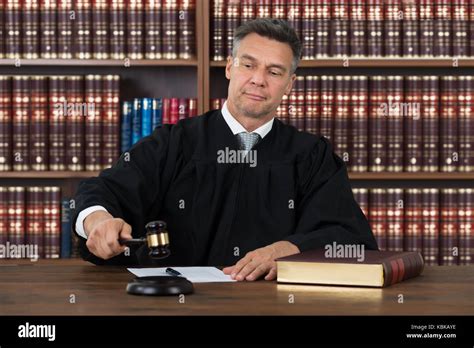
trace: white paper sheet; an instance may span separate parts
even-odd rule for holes
[[[186,278],[190,281],[194,283],[209,282],[234,282],[230,275],[226,275],[220,270],[214,267],[172,267],[172,269],[178,271],[182,276]],[[153,276],[169,276],[170,274],[166,273],[166,267],[162,268],[128,268],[128,272],[129,271],[138,277]]]

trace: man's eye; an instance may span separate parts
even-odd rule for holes
[[[270,73],[274,76],[278,76],[281,74],[278,72],[273,71]]]
[[[250,64],[245,64],[244,66],[248,68],[252,67],[251,66]]]

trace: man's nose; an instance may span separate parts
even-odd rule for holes
[[[263,87],[265,84],[265,72],[261,69],[256,69],[253,74],[252,76],[251,83],[256,86],[259,87]]]

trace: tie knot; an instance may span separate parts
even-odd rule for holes
[[[260,135],[257,133],[252,133],[242,132],[237,134],[237,138],[239,142],[240,148],[241,149],[247,151],[251,150],[254,145],[260,140]]]

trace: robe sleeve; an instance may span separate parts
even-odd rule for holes
[[[316,145],[307,157],[298,164],[298,173],[300,177],[298,190],[299,197],[296,203],[296,216],[297,220],[295,233],[285,239],[294,244],[302,251],[324,247],[329,244],[364,244],[366,249],[379,250],[367,219],[354,198],[347,172],[345,163],[333,152],[331,144],[327,138],[321,136]]]
[[[96,205],[103,206],[112,216],[122,218],[132,226],[132,236],[137,237],[142,236],[147,217],[152,215],[151,208],[157,206],[158,196],[163,186],[162,175],[169,149],[170,128],[165,126],[154,130],[153,134],[140,140],[127,152],[123,153],[115,164],[110,168],[104,170],[97,176],[82,181],[78,188],[75,199],[75,206],[72,217],[72,228],[75,234],[75,226],[78,215],[85,208]],[[105,261],[90,253],[85,244],[86,240],[78,236],[81,256],[86,260],[98,264],[134,264],[138,262],[134,259],[136,249],[132,248],[133,252],[130,257],[122,254]]]

